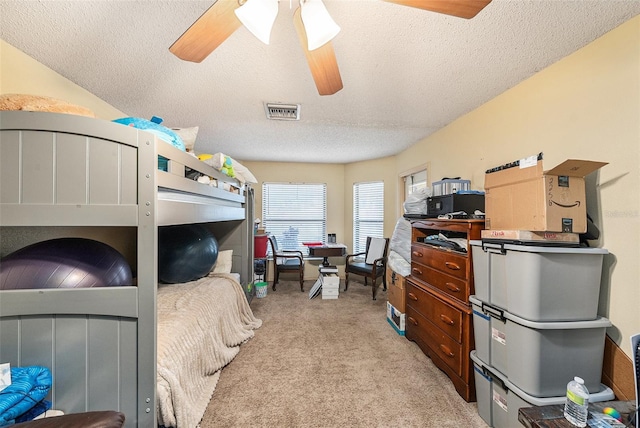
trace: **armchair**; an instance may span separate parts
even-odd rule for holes
[[[387,289],[385,276],[386,272],[387,256],[389,243],[389,238],[377,238],[367,237],[365,252],[348,255],[346,256],[345,273],[345,292],[347,291],[349,282],[349,274],[351,273],[364,276],[365,287],[367,284],[367,279],[371,279],[373,300],[376,300],[377,288],[377,277],[382,277],[383,288],[386,292]],[[364,261],[358,261],[357,256],[364,256]]]
[[[304,291],[303,283],[304,277],[304,261],[302,251],[279,250],[276,237],[272,235],[268,235],[274,262],[274,281],[271,290],[276,291],[276,286],[279,280],[279,276],[281,272],[290,273],[297,272],[299,275],[300,287],[301,291]]]

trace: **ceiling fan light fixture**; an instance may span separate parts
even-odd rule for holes
[[[308,50],[311,51],[317,49],[333,39],[340,31],[340,28],[330,16],[322,0],[306,0],[301,2],[301,18],[303,22],[308,42]]]
[[[278,13],[278,0],[247,0],[244,4],[235,10],[235,14],[245,27],[256,37],[265,44],[269,44],[271,31]]]

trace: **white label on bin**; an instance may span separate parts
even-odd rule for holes
[[[506,345],[506,337],[505,333],[495,328],[492,328],[492,339],[502,344],[502,345]]]
[[[506,412],[508,412],[507,399],[504,397],[498,392],[494,390],[492,396],[493,394],[493,401],[499,406]]]

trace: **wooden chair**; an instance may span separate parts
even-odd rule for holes
[[[377,288],[377,278],[382,277],[383,289],[387,291],[386,280],[386,269],[389,238],[377,238],[367,237],[366,246],[366,251],[346,256],[345,275],[345,292],[347,291],[349,282],[349,273],[364,276],[365,287],[367,284],[367,280],[371,278],[373,299],[376,300]],[[365,255],[364,262],[354,258]]]
[[[276,286],[279,280],[279,276],[281,272],[288,273],[297,272],[299,275],[300,287],[301,291],[304,291],[303,283],[304,277],[304,261],[302,251],[286,250],[279,250],[277,240],[274,235],[269,235],[269,240],[272,252],[274,263],[274,281],[272,286],[272,290],[276,291]]]

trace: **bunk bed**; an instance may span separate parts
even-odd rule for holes
[[[206,225],[218,240],[219,249],[233,249],[233,269],[239,281],[226,274],[216,280],[239,284],[229,295],[238,294],[246,305],[253,276],[253,194],[250,186],[242,184],[147,132],[104,120],[58,113],[3,111],[0,115],[0,228],[2,256],[26,244],[57,235],[97,236],[113,245],[130,259],[135,280],[132,286],[85,288],[0,290],[0,362],[9,362],[15,366],[40,365],[51,368],[54,383],[49,396],[54,408],[70,413],[98,410],[116,410],[126,414],[126,426],[152,427],[158,425],[158,414],[176,412],[181,409],[169,409],[176,387],[162,375],[166,370],[162,362],[175,357],[171,342],[165,342],[158,331],[164,328],[173,337],[185,334],[185,326],[171,322],[181,316],[164,315],[159,306],[172,306],[175,302],[174,294],[190,288],[202,293],[203,288],[223,288],[202,283],[210,277],[184,285],[167,286],[164,293],[159,293],[158,276],[158,227],[196,223]],[[237,314],[249,329],[260,325],[250,314]],[[194,173],[211,178],[211,183],[204,185],[186,176]],[[159,157],[166,161],[166,170],[158,169]],[[190,305],[207,300],[201,294]],[[215,379],[204,382],[215,385]]]

